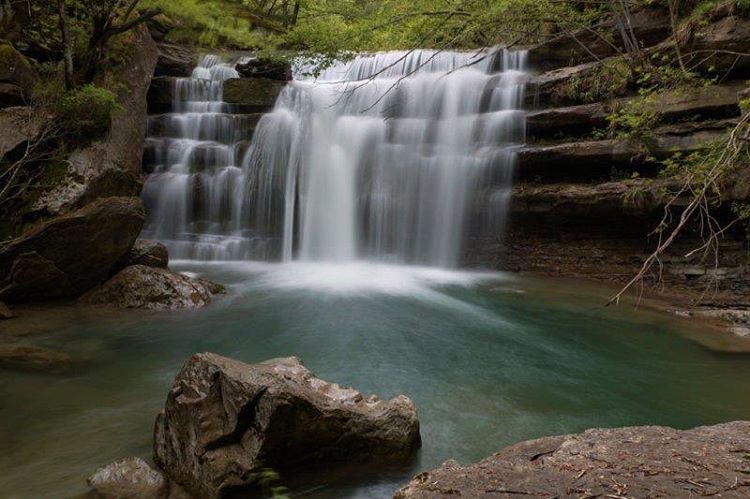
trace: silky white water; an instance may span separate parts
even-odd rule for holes
[[[521,110],[526,79],[524,53],[507,51],[468,53],[413,51],[362,55],[349,62],[337,64],[313,78],[302,64],[296,68],[295,79],[284,88],[273,110],[261,118],[250,143],[250,115],[233,114],[230,106],[221,102],[223,81],[238,76],[232,67],[209,55],[189,78],[175,80],[173,114],[151,117],[150,141],[156,165],[143,193],[151,216],[145,235],[165,241],[173,257],[206,260],[261,260],[345,262],[368,260],[446,267],[458,265],[470,230],[501,233],[510,194],[516,148],[525,138],[524,114]]]

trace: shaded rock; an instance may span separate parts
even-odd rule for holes
[[[24,106],[27,102],[27,98],[23,91],[23,89],[17,85],[9,83],[0,83],[0,108],[19,106]]]
[[[6,320],[11,319],[16,317],[15,313],[4,303],[0,301],[0,320]]]
[[[610,19],[594,29],[586,29],[570,34],[563,34],[528,49],[529,66],[537,70],[546,71],[560,67],[590,62],[596,58],[605,58],[616,54],[618,49],[622,50],[621,43],[621,38],[617,35],[611,40],[615,27]],[[646,47],[659,43],[671,34],[671,28],[668,11],[662,8],[644,8],[633,12],[630,21],[630,25],[636,38]]]
[[[141,230],[145,217],[142,201],[138,198],[113,197],[100,199],[74,212],[45,221],[18,237],[0,246],[0,298],[9,301],[77,296],[105,280],[115,266],[129,251]]]
[[[288,62],[262,58],[254,58],[242,63],[237,64],[235,68],[243,78],[264,78],[286,82],[292,80],[292,71],[291,66]]]
[[[370,395],[367,399],[354,389],[345,389],[317,378],[295,358],[286,358],[250,365],[209,353],[196,354],[184,365],[169,393],[164,409],[156,419],[154,442],[155,461],[169,477],[196,496],[210,498],[220,497],[223,493],[249,486],[248,476],[261,465],[281,471],[303,466],[315,466],[333,462],[341,464],[382,458],[392,462],[408,459],[420,444],[419,427],[415,407],[411,400],[402,395],[386,402]]]
[[[688,66],[704,73],[717,74],[724,78],[745,78],[750,76],[750,19],[737,16],[729,16],[712,23],[696,33],[684,49],[688,56],[685,62]]]
[[[273,107],[279,94],[286,84],[286,82],[264,78],[240,78],[238,79],[230,79],[225,82],[223,97],[224,101],[234,104],[241,104],[254,107],[259,111],[268,110]]]
[[[79,303],[95,305],[107,305],[119,308],[129,308],[153,310],[170,310],[200,308],[211,303],[212,295],[224,292],[224,288],[208,281],[196,279],[161,268],[148,267],[144,265],[133,265],[124,269],[100,286],[90,291],[80,298]]]
[[[155,69],[154,76],[159,77],[169,76],[174,77],[189,77],[198,61],[198,56],[192,48],[186,46],[164,43],[157,44],[158,50],[158,57]]]
[[[581,104],[568,96],[572,81],[581,80],[593,74],[606,64],[611,63],[611,58],[601,60],[553,70],[535,76],[528,81],[526,93],[526,107],[531,108],[543,108],[552,105],[560,106],[576,104]]]
[[[122,268],[134,265],[143,265],[148,267],[163,268],[167,269],[169,260],[168,251],[165,245],[157,241],[143,240],[138,239],[135,243],[126,257]]]
[[[141,153],[144,143],[147,112],[146,97],[156,62],[157,54],[156,46],[145,25],[132,30],[125,63],[121,65],[122,70],[111,78],[119,82],[117,91],[118,101],[124,111],[113,113],[110,131],[104,139],[93,143],[87,147],[73,151],[67,161],[68,167],[64,178],[51,189],[39,196],[33,207],[34,211],[43,214],[63,214],[98,198],[114,196],[138,196],[141,189]]]
[[[482,497],[490,495],[501,497],[657,497],[719,496],[729,498],[743,498],[750,494],[747,453],[750,448],[750,422],[734,422],[682,431],[670,428],[654,426],[608,429],[592,429],[580,434],[542,438],[513,445],[478,463],[464,467],[453,461],[446,462],[442,467],[418,475],[405,487],[396,492],[395,499],[455,497]]]
[[[648,158],[663,159],[677,152],[689,153],[703,149],[712,141],[720,138],[736,124],[736,120],[729,119],[706,122],[686,123],[662,126],[653,131],[647,142],[614,139],[598,140],[588,140],[547,145],[530,145],[520,148],[518,154],[518,177],[524,180],[535,180],[542,182],[566,180],[597,179],[607,178],[614,174],[613,169],[630,172],[635,171],[650,175],[655,174],[658,165]]]
[[[0,40],[0,84],[11,84],[21,89],[25,98],[30,98],[38,77],[30,61],[19,52],[7,41]]]
[[[48,113],[40,112],[30,107],[10,107],[12,108],[0,109],[0,160],[7,155],[12,155],[20,149],[25,148],[26,143],[37,141],[53,123],[54,116]]]
[[[169,484],[161,473],[153,469],[142,458],[126,458],[98,469],[94,474],[87,479],[88,484],[92,489],[88,497],[100,499],[153,499],[166,498],[169,494]]]
[[[70,355],[64,352],[40,347],[20,345],[0,345],[0,368],[7,369],[30,371],[59,372],[68,369],[73,363]]]

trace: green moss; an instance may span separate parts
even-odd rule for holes
[[[107,89],[90,84],[70,92],[62,98],[58,110],[63,128],[75,140],[89,141],[103,136],[110,128],[112,114],[122,110],[115,93]]]

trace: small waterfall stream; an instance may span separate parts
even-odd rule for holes
[[[526,79],[524,52],[456,53],[425,51],[367,54],[328,69],[316,77],[306,75],[305,67],[297,67],[295,79],[283,89],[272,112],[262,116],[253,135],[254,115],[233,114],[231,106],[221,101],[224,80],[238,76],[232,66],[208,55],[190,77],[174,81],[174,113],[151,117],[149,142],[156,165],[143,191],[150,217],[144,235],[165,241],[173,258],[212,260],[264,260],[349,261],[362,259],[447,267],[458,265],[470,225],[493,231],[501,231],[510,194],[516,148],[525,140],[525,121],[522,107]]]

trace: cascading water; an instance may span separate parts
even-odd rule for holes
[[[167,241],[172,255],[178,258],[219,259],[270,259],[343,262],[361,259],[451,267],[459,263],[472,212],[487,219],[470,221],[472,226],[501,226],[508,205],[516,147],[525,140],[525,119],[521,110],[526,79],[524,52],[468,53],[418,51],[369,54],[332,67],[316,77],[305,75],[305,68],[297,68],[295,80],[284,88],[273,111],[263,116],[239,166],[237,159],[243,148],[243,116],[230,116],[221,100],[222,81],[237,74],[213,57],[207,57],[190,78],[175,82],[175,113],[166,118],[178,138],[152,138],[160,164],[149,179],[144,195],[152,215],[148,229],[154,237]]]

